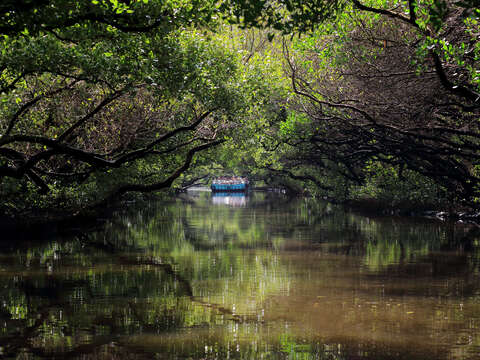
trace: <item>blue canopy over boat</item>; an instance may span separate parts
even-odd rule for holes
[[[215,192],[227,192],[231,191],[244,192],[248,190],[248,186],[249,184],[248,179],[241,177],[234,176],[232,177],[220,177],[213,179],[211,186],[211,190]]]

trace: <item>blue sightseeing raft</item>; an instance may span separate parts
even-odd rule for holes
[[[223,176],[225,177],[220,177],[213,179],[211,186],[211,190],[214,192],[244,192],[248,191],[249,184],[248,179],[241,177],[234,176],[232,177],[227,177]]]

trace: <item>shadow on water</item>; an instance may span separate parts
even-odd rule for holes
[[[77,359],[474,359],[480,356],[480,298],[478,228],[399,218],[369,218],[347,212],[341,208],[309,199],[290,199],[277,194],[214,194],[199,192],[184,194],[167,202],[156,202],[138,207],[131,205],[119,210],[109,220],[82,228],[33,234],[28,242],[11,240],[0,249],[0,358],[15,359],[71,358]]]

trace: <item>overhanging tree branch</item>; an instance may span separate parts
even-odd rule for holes
[[[77,121],[72,125],[62,134],[58,138],[59,143],[64,140],[71,141],[71,134],[78,128],[84,124],[102,110],[106,106],[121,96],[127,88],[123,88],[114,92],[102,100],[94,109],[84,116]]]
[[[4,167],[0,172],[0,176],[6,176],[20,178],[37,165],[40,161],[49,159],[54,156],[63,155],[69,156],[73,159],[86,163],[98,169],[105,168],[118,168],[128,162],[144,158],[149,155],[162,155],[180,149],[196,140],[207,140],[198,138],[172,146],[164,151],[156,151],[154,147],[181,133],[195,130],[215,109],[212,109],[205,112],[189,125],[176,128],[166,133],[143,148],[126,153],[114,160],[110,160],[104,157],[104,155],[79,149],[61,141],[61,139],[52,139],[41,136],[29,135],[21,135],[3,136],[0,140],[0,152],[10,156],[14,159],[19,160],[21,165],[15,168],[11,167]],[[39,153],[26,160],[24,155],[4,146],[19,142],[42,145],[50,149]],[[92,112],[80,120],[85,121],[92,116]],[[100,108],[98,105],[95,110],[98,112]],[[110,99],[104,99],[105,102]]]
[[[144,193],[158,191],[170,187],[175,180],[185,171],[190,167],[192,161],[195,154],[197,153],[214,147],[226,141],[224,140],[217,140],[212,142],[211,142],[197,146],[193,148],[188,151],[184,160],[183,164],[166,179],[160,182],[155,183],[147,185],[143,184],[126,184],[119,187],[115,190],[102,201],[101,204],[107,203],[112,200],[120,197],[120,196],[129,192],[142,192]]]
[[[480,94],[474,90],[459,84],[455,84],[448,79],[444,66],[442,63],[440,56],[434,49],[429,50],[429,52],[434,61],[434,68],[441,83],[445,89],[455,95],[475,103],[475,107],[480,106]],[[435,38],[434,34],[428,28],[422,29],[417,22],[416,10],[415,9],[417,5],[417,0],[408,0],[409,12],[409,17],[388,10],[370,7],[363,4],[358,0],[351,0],[356,7],[361,10],[373,13],[380,14],[393,19],[399,20],[406,24],[410,25],[425,36]]]
[[[416,15],[414,9],[414,1],[409,1],[410,17],[407,17],[403,15],[389,10],[376,8],[364,5],[358,0],[351,0],[356,7],[361,10],[374,13],[383,15],[393,19],[399,20],[403,22],[411,25],[418,29],[420,28],[416,21]]]
[[[29,109],[31,108],[42,99],[50,97],[59,93],[65,90],[71,89],[71,88],[76,82],[75,80],[68,85],[41,95],[39,95],[25,103],[19,108],[11,118],[8,126],[3,136],[7,136],[10,134],[19,118]]]

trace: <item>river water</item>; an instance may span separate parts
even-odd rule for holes
[[[168,200],[126,207],[104,222],[82,226],[67,232],[54,228],[32,235],[21,241],[13,235],[5,236],[0,251],[0,359],[385,359],[480,359],[480,311],[479,234],[474,226],[443,224],[429,219],[379,218],[362,216],[312,199],[291,200],[278,195],[257,193],[247,196],[191,192]]]

